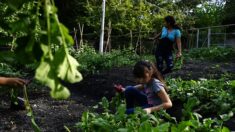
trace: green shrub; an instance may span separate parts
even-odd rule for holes
[[[79,51],[75,51],[74,49],[71,49],[71,53],[80,63],[80,69],[84,74],[84,72],[93,73],[98,72],[101,70],[108,70],[114,67],[130,66],[132,67],[136,62],[137,61],[143,59],[148,59],[153,60],[153,56],[147,56],[149,55],[144,56],[140,56],[135,53],[133,49],[116,50],[112,50],[112,51],[108,53],[104,53],[103,55],[96,52],[95,49],[86,45],[83,45]]]

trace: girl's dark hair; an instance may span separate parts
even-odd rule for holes
[[[140,61],[138,61],[135,65],[133,71],[134,76],[137,78],[145,78],[145,73],[148,72],[150,73],[152,69],[153,72],[152,77],[157,79],[161,81],[164,85],[165,90],[168,91],[168,89],[163,78],[163,77],[154,64],[148,61],[144,60]]]
[[[181,30],[181,28],[177,25],[175,20],[173,16],[166,16],[164,19],[165,21],[171,25],[174,29],[178,29]]]

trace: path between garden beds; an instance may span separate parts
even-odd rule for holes
[[[61,101],[57,101],[52,99],[49,95],[49,89],[44,87],[43,88],[31,89],[29,94],[30,102],[33,108],[36,117],[36,121],[43,131],[64,131],[64,125],[68,126],[69,128],[79,121],[83,112],[89,109],[89,110],[104,96],[110,99],[116,93],[112,87],[113,83],[120,83],[124,85],[129,85],[134,84],[131,69],[133,68],[127,67],[123,67],[121,68],[114,68],[111,70],[100,72],[100,74],[90,75],[84,77],[83,81],[77,84],[69,85],[72,95],[70,99]],[[187,80],[193,79],[206,78],[220,78],[222,74],[227,73],[231,73],[235,75],[235,60],[229,62],[223,63],[199,61],[190,61],[186,62],[182,69],[166,76],[175,77],[180,77]],[[0,96],[0,131],[33,131],[30,125],[30,122],[27,116],[25,111],[13,111],[9,109],[9,95]],[[231,129],[235,130],[233,124],[235,124],[235,118],[232,118],[227,124]],[[178,104],[175,104],[176,107],[182,107]],[[233,75],[230,79],[235,79]],[[177,113],[177,109],[175,112]]]

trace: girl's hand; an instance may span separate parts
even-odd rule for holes
[[[8,85],[18,87],[23,87],[26,83],[26,81],[22,79],[18,78],[6,78],[6,85]]]
[[[144,111],[148,114],[150,114],[152,112],[150,108],[145,108]]]
[[[114,84],[114,87],[116,91],[120,93],[125,91],[125,89],[122,85],[118,84]]]

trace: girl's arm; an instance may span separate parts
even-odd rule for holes
[[[165,90],[166,89],[161,89],[157,94],[158,98],[159,96],[162,102],[162,104],[157,106],[149,107],[151,108],[146,108],[144,109],[148,114],[152,112],[161,110],[162,109],[167,109],[172,107],[172,103],[168,95]]]
[[[137,84],[139,85],[135,85],[134,87],[139,90],[143,90],[144,88],[145,87],[141,84]]]
[[[124,92],[125,90],[125,89],[122,85],[118,84],[117,86],[115,83],[114,88],[115,88],[117,92]],[[133,87],[139,90],[143,90],[144,88],[145,87],[141,84],[140,84],[133,86]]]
[[[22,79],[18,78],[12,78],[4,77],[0,77],[0,85],[6,85],[20,87],[24,87],[22,86],[26,84],[26,81]]]
[[[181,38],[179,36],[177,39],[176,37],[176,42],[178,49],[178,51],[176,55],[176,58],[178,58],[182,56],[182,52],[181,48],[182,50],[181,45]]]

